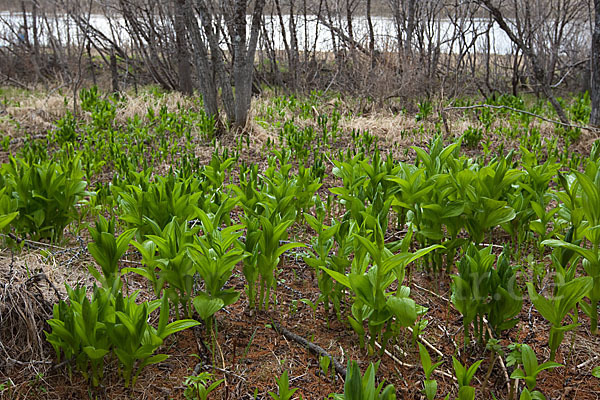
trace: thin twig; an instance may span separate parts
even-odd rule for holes
[[[310,342],[304,338],[298,335],[293,333],[274,320],[271,325],[275,331],[281,334],[285,337],[298,343],[307,348],[312,352],[322,357],[327,357],[331,359],[335,369],[337,373],[341,375],[345,380],[346,376],[346,370],[337,360],[321,347],[315,344]]]
[[[493,244],[481,243],[481,246],[496,248],[500,249],[504,249],[504,246],[499,245],[495,244]]]
[[[507,106],[501,105],[477,104],[477,105],[457,107],[448,107],[444,109],[444,111],[459,110],[468,110],[472,109],[485,108],[499,110],[503,109],[528,115],[544,121],[550,123],[560,125],[569,128],[576,128],[585,130],[596,133],[600,133],[600,129],[595,128],[590,126],[578,125],[570,124],[555,120],[550,119],[537,114]]]
[[[575,370],[578,370],[583,368],[595,361],[599,359],[600,357],[600,356],[596,356],[592,358],[591,358],[584,362],[578,365],[577,365]]]
[[[413,286],[418,289],[418,290],[423,291],[440,299],[451,304],[449,299],[448,299],[443,296],[436,293],[417,284],[413,282],[411,286]]]
[[[7,234],[0,234],[1,237],[7,237],[14,240],[18,243],[24,242],[27,245],[32,247],[36,249],[40,249],[37,246],[51,247],[56,249],[63,250],[68,250],[67,248],[58,246],[52,244],[41,242],[31,240],[22,238],[18,238],[18,237],[11,233]]]
[[[418,368],[417,366],[412,364],[406,363],[401,361],[386,349],[385,348],[384,353],[384,354],[391,358],[394,362],[396,362],[399,366],[407,368]],[[453,379],[455,381],[457,380],[455,376],[451,374],[444,371],[438,370],[437,369],[432,372],[435,374],[443,376],[447,378]],[[381,345],[376,341],[375,342],[375,346],[379,349],[381,349]]]
[[[15,364],[23,366],[34,365],[48,365],[53,364],[53,361],[42,361],[38,360],[24,361],[17,360],[7,356],[5,360],[9,363]]]
[[[385,351],[384,349],[384,354],[391,358],[393,361],[402,367],[409,368],[416,368],[416,366],[412,364],[406,363],[405,363],[401,361],[386,349]],[[377,342],[375,342],[375,346],[379,349],[381,350],[381,345]]]
[[[444,354],[439,350],[435,347],[423,337],[419,337],[419,339],[424,345],[432,350],[441,357],[444,357]],[[412,333],[413,333],[413,329],[410,327],[406,328]]]
[[[223,374],[230,375],[244,382],[246,382],[245,378],[231,371],[211,365],[207,365],[202,363],[199,363],[200,367],[208,370],[212,370],[213,369],[223,373]],[[197,374],[198,373],[194,374],[197,375]]]

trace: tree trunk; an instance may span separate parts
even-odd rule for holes
[[[408,0],[407,9],[406,37],[405,44],[405,56],[412,56],[412,44],[415,28],[415,15],[416,9],[415,0]]]
[[[375,68],[375,40],[374,27],[372,22],[371,13],[371,0],[367,0],[366,5],[366,15],[368,27],[369,37],[369,49],[371,60],[371,68]]]
[[[188,49],[186,44],[185,23],[184,8],[185,10],[185,0],[175,0],[175,22],[174,27],[176,38],[178,73],[178,77],[179,89],[183,94],[190,95],[193,93],[193,87]]]
[[[293,64],[293,59],[292,52],[288,43],[286,30],[286,26],[284,22],[282,11],[279,0],[275,0],[275,4],[277,12],[277,15],[280,26],[282,39],[285,51],[287,56],[288,62],[288,68],[290,72],[289,74],[291,82],[289,83],[293,90],[296,88],[295,70],[295,66]],[[289,17],[291,21],[293,19],[293,15],[290,10],[290,14]]]
[[[243,0],[237,0],[235,3],[234,18],[234,30],[235,34],[232,39],[234,50],[233,78],[235,87],[235,116],[233,121],[235,128],[244,128],[246,124],[251,103],[253,76],[255,51],[257,46],[261,23],[263,9],[265,4],[265,0],[256,0],[254,7],[252,18],[250,36],[247,45],[246,42],[247,35],[246,22],[247,1]]]
[[[352,1],[350,0],[346,0],[346,17],[348,29],[348,36],[351,40],[350,39],[350,44],[354,42],[353,14],[352,7]],[[351,55],[352,53],[353,55],[354,49],[351,45],[350,49]]]
[[[217,87],[215,82],[214,71],[209,60],[208,51],[202,37],[196,16],[191,3],[193,0],[184,1],[185,10],[184,14],[185,18],[185,23],[194,48],[194,63],[196,68],[201,91],[203,98],[204,108],[207,115],[212,116],[218,121],[219,117],[217,95]]]
[[[247,111],[243,99],[251,95],[251,77],[249,86],[247,83],[247,77],[245,76],[245,67],[247,62],[253,62],[253,60],[248,60],[248,55],[246,49],[246,39],[247,35],[246,22],[246,17],[247,1],[243,0],[235,0],[234,13],[234,32],[232,36],[232,42],[234,50],[233,74],[233,78],[235,89],[235,114],[232,122],[238,128],[245,127]]]
[[[219,45],[220,27],[220,23],[221,15],[214,15],[214,10],[209,7],[210,3],[203,0],[197,0],[196,4],[202,23],[206,39],[209,45],[212,68],[213,74],[211,79],[216,80],[221,90],[221,97],[223,105],[229,121],[233,121],[235,116],[234,97],[229,75],[228,75],[223,57],[223,53]]]
[[[591,105],[592,109],[589,124],[595,126],[600,126],[600,0],[594,0],[595,17],[594,24],[594,28],[592,38],[591,61]]]

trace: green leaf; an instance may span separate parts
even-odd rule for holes
[[[348,277],[352,289],[358,298],[364,303],[374,308],[375,308],[375,299],[372,285],[369,279],[366,275],[351,273]]]
[[[307,247],[307,245],[302,243],[287,243],[279,247],[275,253],[274,257],[277,258],[287,251],[296,248],[301,248]]]
[[[538,366],[537,371],[538,372],[540,372],[547,369],[551,369],[560,367],[564,366],[562,364],[550,361],[548,361]]]
[[[498,209],[494,210],[486,216],[485,221],[484,227],[489,228],[496,226],[501,225],[514,219],[516,216],[515,210],[508,206]]]
[[[19,214],[19,212],[15,212],[8,214],[4,215],[0,215],[0,230],[4,229],[4,228],[12,222]]]
[[[542,296],[538,295],[531,281],[526,283],[530,299],[535,306],[537,311],[547,320],[554,325],[560,325],[562,318],[559,319],[554,305],[552,301],[548,300]]]
[[[126,327],[129,332],[130,335],[135,337],[137,332],[136,331],[136,327],[130,317],[126,314],[120,311],[116,311],[116,313],[115,313],[118,317],[120,322]]]
[[[390,309],[395,316],[398,322],[399,326],[404,327],[408,327],[413,326],[417,318],[416,305],[415,301],[409,298],[401,298],[393,296],[389,296],[387,300],[387,304]]]
[[[205,295],[199,295],[193,299],[193,304],[196,310],[202,319],[202,320],[206,321],[222,308],[224,307],[224,303],[222,299],[218,298],[210,298]]]
[[[474,400],[475,398],[475,390],[473,387],[469,386],[464,386],[460,388],[459,389],[458,396],[458,400]]]
[[[168,296],[164,294],[163,295],[161,301],[161,306],[160,310],[158,326],[157,331],[158,335],[162,337],[163,332],[167,325],[169,317],[169,303]]]
[[[519,400],[532,400],[532,397],[530,392],[526,387],[521,393]]]
[[[476,362],[469,367],[466,374],[466,383],[469,384],[470,384],[471,381],[476,372],[483,360],[480,360]]]
[[[577,177],[577,181],[581,186],[583,188],[584,192],[587,197],[587,201],[584,201],[584,208],[586,208],[586,216],[592,225],[597,225],[600,221],[600,210],[597,208],[600,204],[600,191],[592,179],[588,176],[577,171],[574,172]],[[587,203],[591,206],[585,207]]]
[[[122,268],[121,271],[123,274],[127,273],[132,272],[144,277],[152,282],[156,277],[154,274],[143,268],[137,267],[125,267],[127,268]]]
[[[90,263],[87,267],[88,271],[98,282],[102,282],[103,279],[99,271],[91,264]]]
[[[370,240],[363,237],[357,234],[353,235],[358,239],[361,245],[366,248],[367,251],[376,264],[378,262],[376,261],[381,259],[381,253],[380,251]]]
[[[438,385],[436,380],[425,380],[424,383],[425,394],[428,400],[434,400],[435,398],[436,392],[437,394]]]
[[[109,351],[106,349],[96,349],[95,347],[91,346],[87,346],[83,347],[84,352],[86,353],[91,360],[98,360],[103,358]]]
[[[360,336],[364,336],[365,332],[365,330],[363,326],[360,322],[349,316],[348,315],[348,319],[351,326],[356,333]]]
[[[593,286],[593,279],[590,277],[580,277],[558,287],[558,299],[556,300],[558,312],[561,317],[561,322],[567,313],[571,311],[581,299],[587,295]]]
[[[303,213],[304,218],[311,228],[319,234],[321,230],[322,224],[312,215],[308,213]]]
[[[541,245],[547,245],[553,247],[559,247],[568,249],[573,251],[580,255],[586,259],[593,263],[597,263],[598,261],[596,254],[591,250],[585,249],[581,247],[571,243],[565,242],[561,240],[550,239],[542,241]]]
[[[363,400],[362,389],[362,382],[361,373],[357,363],[354,361],[349,361],[348,363],[346,380],[344,386],[344,393],[347,400]]]
[[[421,363],[421,364],[426,375],[426,378],[429,379],[429,375],[428,373],[430,370],[432,364],[430,356],[424,345],[419,342],[418,343],[419,352]]]
[[[520,368],[513,371],[510,376],[511,379],[524,379],[526,376],[525,372],[521,369]]]
[[[142,369],[146,366],[159,363],[164,361],[169,358],[169,355],[163,354],[158,354],[147,358],[139,365],[138,370]]]
[[[116,240],[117,252],[118,259],[119,258],[123,256],[123,255],[127,250],[132,239],[136,232],[136,229],[129,229],[121,234]]]
[[[535,354],[529,345],[524,344],[521,348],[522,360],[523,366],[525,371],[527,375],[531,376],[535,376],[538,368],[538,362]]]
[[[327,268],[322,268],[322,270],[331,276],[336,281],[344,286],[349,289],[352,289],[349,278],[345,275],[333,270],[331,270]]]
[[[455,375],[459,384],[459,388],[465,385],[468,385],[468,382],[465,382],[466,370],[464,366],[460,363],[460,361],[453,356],[452,358],[453,362],[453,368],[455,372]]]

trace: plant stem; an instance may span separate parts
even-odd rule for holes
[[[496,352],[492,350],[490,356],[490,364],[481,388],[481,392],[484,393],[487,387],[487,385],[495,364],[496,358],[495,359]],[[488,396],[491,397],[491,395]]]
[[[598,314],[597,310],[598,304],[598,300],[593,300],[591,303],[591,311],[590,316],[591,328],[591,332],[594,336],[598,334]]]
[[[467,348],[467,344],[468,344],[470,340],[469,335],[469,324],[465,322],[463,325],[464,325],[464,342],[463,344],[465,352]]]
[[[556,351],[558,349],[554,348],[551,348],[550,361],[555,361]]]

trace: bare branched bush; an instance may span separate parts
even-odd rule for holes
[[[458,95],[481,93],[484,97],[496,93],[529,91],[546,96],[557,106],[555,92],[587,89],[590,72],[591,25],[595,14],[585,0],[446,0],[442,1],[392,0],[230,0],[222,2],[198,0],[23,0],[17,8],[11,1],[0,15],[0,82],[26,87],[38,83],[69,87],[74,93],[83,85],[98,84],[117,91],[132,85],[155,83],[166,89],[189,94],[196,90],[203,95],[206,112],[219,116],[222,109],[228,121],[239,126],[245,125],[251,95],[267,85],[289,92],[308,92],[312,90],[334,90],[375,99],[379,103],[394,97],[409,99],[421,96],[453,97]]]

